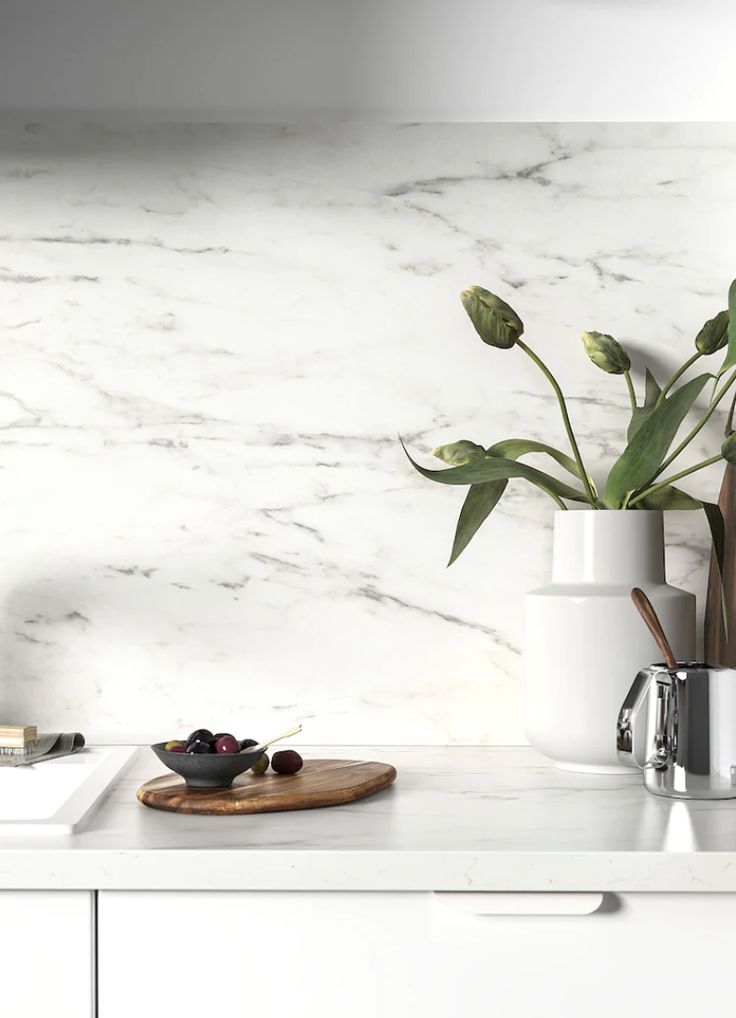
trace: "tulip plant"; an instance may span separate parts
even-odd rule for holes
[[[715,454],[690,467],[670,472],[671,465],[707,423],[736,380],[736,279],[730,286],[727,308],[705,323],[695,339],[695,351],[661,387],[647,368],[642,402],[638,399],[630,373],[630,359],[624,347],[611,336],[595,332],[582,333],[583,348],[592,362],[605,373],[623,376],[631,405],[625,448],[611,468],[603,490],[599,491],[585,466],[559,383],[545,363],[523,339],[524,326],[518,314],[505,302],[481,286],[472,286],[461,294],[462,303],[479,337],[488,345],[502,350],[519,349],[538,367],[554,391],[569,445],[569,454],[543,442],[515,438],[499,441],[488,447],[465,439],[435,449],[432,454],[449,465],[445,470],[427,469],[408,456],[415,469],[428,479],[444,484],[469,486],[459,518],[449,564],[455,561],[499,502],[510,479],[521,478],[542,490],[564,511],[570,502],[587,504],[592,510],[703,509],[707,516],[719,561],[723,545],[724,524],[718,505],[697,499],[676,486],[675,482],[721,460],[736,464],[736,434],[730,435]],[[681,425],[709,380],[714,381],[710,403],[684,438],[671,450]],[[574,483],[566,483],[554,475],[521,462],[521,457],[533,453],[543,454],[572,476]],[[725,348],[725,358],[715,373],[702,373],[686,382],[682,377],[696,362]]]

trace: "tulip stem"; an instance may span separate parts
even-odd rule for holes
[[[723,458],[721,453],[713,456],[679,472],[651,486],[630,499],[628,503],[629,508],[653,493],[662,489],[672,484],[683,477],[718,462]]]
[[[680,454],[705,425],[712,415],[716,408],[736,379],[736,369],[716,394],[711,401],[707,410],[688,434],[672,453],[665,459],[660,467],[654,475],[654,478],[658,477]]]
[[[536,353],[518,337],[515,344],[524,351],[543,373],[550,383],[556,395],[573,455],[576,461],[585,490],[587,498],[593,508],[598,508],[597,501],[593,492],[588,474],[585,468],[571,424],[564,396],[556,379],[546,365]]]
[[[671,389],[679,379],[702,355],[699,351],[689,358],[671,377],[666,383],[661,391],[656,404],[658,406],[662,403]]]
[[[630,402],[632,411],[637,410],[637,405],[636,396],[629,369],[628,369],[623,373],[627,384]]]

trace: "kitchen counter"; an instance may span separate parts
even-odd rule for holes
[[[53,889],[427,890],[528,891],[550,890],[736,892],[736,801],[688,803],[657,798],[644,791],[639,776],[591,776],[557,771],[530,748],[334,748],[303,750],[304,755],[386,760],[396,766],[400,775],[393,787],[358,803],[330,809],[233,817],[195,817],[156,811],[137,804],[134,792],[142,782],[162,772],[161,765],[147,748],[139,752],[81,833],[67,838],[0,838],[0,888]]]

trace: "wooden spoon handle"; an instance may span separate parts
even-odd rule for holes
[[[302,727],[301,723],[297,723],[284,732],[274,737],[255,746],[248,747],[241,752],[251,754],[259,751],[265,751],[271,745],[276,742],[289,737],[302,731]]]
[[[654,608],[644,591],[636,587],[631,590],[631,598],[641,617],[650,631],[658,647],[662,653],[668,668],[673,669],[677,667],[677,661]]]

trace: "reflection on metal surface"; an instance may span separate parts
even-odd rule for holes
[[[671,670],[657,664],[639,672],[620,711],[617,728],[617,749],[621,760],[644,771],[644,785],[653,794],[686,799],[715,799],[736,797],[736,787],[733,776],[736,768],[736,670],[723,667],[710,667],[701,663],[688,663]]]

